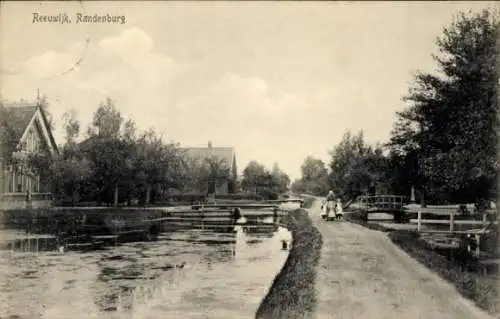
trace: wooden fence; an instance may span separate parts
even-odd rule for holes
[[[457,220],[456,218],[459,214],[454,211],[449,211],[449,219],[426,219],[422,218],[423,212],[418,210],[417,215],[417,219],[410,219],[410,223],[417,224],[417,232],[428,234],[438,234],[459,236],[463,240],[468,240],[467,249],[471,251],[471,242],[473,242],[475,247],[474,253],[477,257],[481,256],[481,241],[483,237],[491,233],[493,225],[498,225],[498,220],[489,220],[489,213],[482,214],[482,220]],[[445,225],[447,229],[436,229],[424,227],[430,225],[434,226]],[[463,230],[456,230],[457,226],[477,226],[474,228]],[[443,211],[435,215],[443,217]]]
[[[467,230],[463,231],[455,230],[455,225],[479,226],[486,227],[492,223],[497,224],[497,221],[489,221],[488,214],[482,214],[482,220],[455,220],[456,213],[452,212],[449,213],[449,219],[423,219],[422,216],[423,213],[420,210],[417,214],[417,219],[410,219],[410,223],[417,224],[417,231],[419,232],[423,231],[428,232],[436,232],[441,233],[445,232],[454,233],[459,233],[461,232],[466,233],[470,233],[471,230]],[[423,229],[422,226],[426,225],[448,225],[448,231],[442,230]]]

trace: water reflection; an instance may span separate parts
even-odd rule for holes
[[[57,239],[49,236],[37,238],[17,238],[4,245],[0,258],[0,275],[4,279],[0,284],[0,318],[69,318],[162,318],[166,316],[174,318],[225,318],[252,317],[260,302],[266,293],[274,277],[285,261],[287,253],[280,250],[279,241],[268,228],[262,232],[239,230],[235,232],[219,232],[207,230],[178,230],[159,234],[155,241],[125,243],[121,245],[113,245],[97,250],[68,251],[61,255],[57,250]]]

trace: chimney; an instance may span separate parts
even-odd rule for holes
[[[212,148],[212,142],[210,141],[208,141],[208,148]]]

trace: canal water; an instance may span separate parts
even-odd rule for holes
[[[274,278],[284,264],[288,252],[281,250],[281,244],[275,233],[245,233],[240,230],[236,233],[219,233],[207,231],[186,230],[162,233],[156,241],[128,243],[93,251],[82,252],[70,251],[61,253],[53,249],[35,252],[26,252],[8,249],[0,251],[0,318],[66,318],[120,318],[251,318],[270,287]]]

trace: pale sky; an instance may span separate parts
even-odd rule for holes
[[[48,98],[56,127],[55,136],[58,143],[63,141],[62,115],[73,108],[85,129],[100,102],[107,97],[112,98],[125,117],[133,118],[141,129],[153,127],[167,138],[187,146],[206,146],[209,139],[214,146],[235,146],[239,172],[253,159],[269,167],[275,162],[293,178],[300,178],[300,165],[308,154],[329,161],[329,152],[347,129],[356,130],[363,129],[368,142],[387,142],[397,111],[404,107],[401,97],[406,93],[414,71],[418,69],[429,71],[436,68],[430,53],[436,53],[435,39],[450,22],[458,10],[478,10],[498,4],[491,2],[260,2],[100,2],[9,2],[0,2],[0,74],[1,100],[35,100],[37,89]],[[78,13],[125,16],[125,24],[75,24]],[[33,13],[46,14],[67,13],[73,24],[32,23]],[[66,72],[81,60],[72,72]]]

